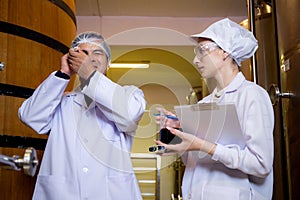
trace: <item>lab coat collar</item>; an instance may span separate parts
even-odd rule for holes
[[[230,84],[225,88],[224,87],[226,95],[227,93],[231,93],[237,91],[238,89],[246,79],[245,78],[243,74],[241,73],[243,72],[239,72]]]
[[[77,87],[74,91],[74,102],[81,106],[85,107],[86,109],[90,109],[96,107],[95,101],[92,101],[90,105],[88,106],[84,97],[85,96],[81,91],[80,87]]]
[[[246,79],[245,78],[242,72],[239,72],[235,77],[231,83],[226,87],[221,91],[223,91],[222,94],[227,94],[232,93],[238,90],[238,89]],[[213,96],[217,94],[217,88],[215,88],[212,94],[213,94]]]

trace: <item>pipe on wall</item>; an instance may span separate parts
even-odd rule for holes
[[[255,31],[255,4],[254,0],[247,0],[248,8],[248,14],[249,28],[252,33],[256,36]],[[252,72],[253,76],[253,82],[256,83],[257,83],[257,71],[256,58],[254,55],[251,59]]]

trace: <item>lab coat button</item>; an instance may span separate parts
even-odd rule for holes
[[[86,173],[88,172],[88,168],[86,167],[85,167],[81,170]]]
[[[191,192],[189,195],[188,193],[188,198],[189,200],[193,198],[192,197]]]

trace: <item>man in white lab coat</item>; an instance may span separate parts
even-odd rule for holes
[[[35,187],[33,199],[46,200],[66,200],[93,199],[110,200],[123,199],[131,200],[142,199],[133,170],[130,158],[130,152],[134,135],[146,104],[142,91],[134,86],[121,86],[108,79],[105,75],[110,63],[110,48],[99,33],[91,32],[85,32],[77,36],[73,41],[69,52],[62,57],[60,70],[52,73],[35,91],[32,96],[23,103],[19,110],[19,116],[22,121],[40,134],[50,133]],[[73,74],[79,75],[80,85],[73,93],[63,93]]]

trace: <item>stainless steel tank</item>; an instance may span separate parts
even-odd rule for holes
[[[255,21],[255,34],[259,42],[259,47],[256,56],[257,83],[269,91],[270,97],[274,104],[275,121],[274,138],[275,149],[274,172],[274,188],[273,199],[300,199],[300,190],[298,189],[300,184],[300,155],[297,149],[300,144],[300,124],[298,120],[300,117],[300,104],[299,100],[300,88],[299,74],[300,74],[300,17],[300,0],[257,0],[256,6],[257,10]]]

